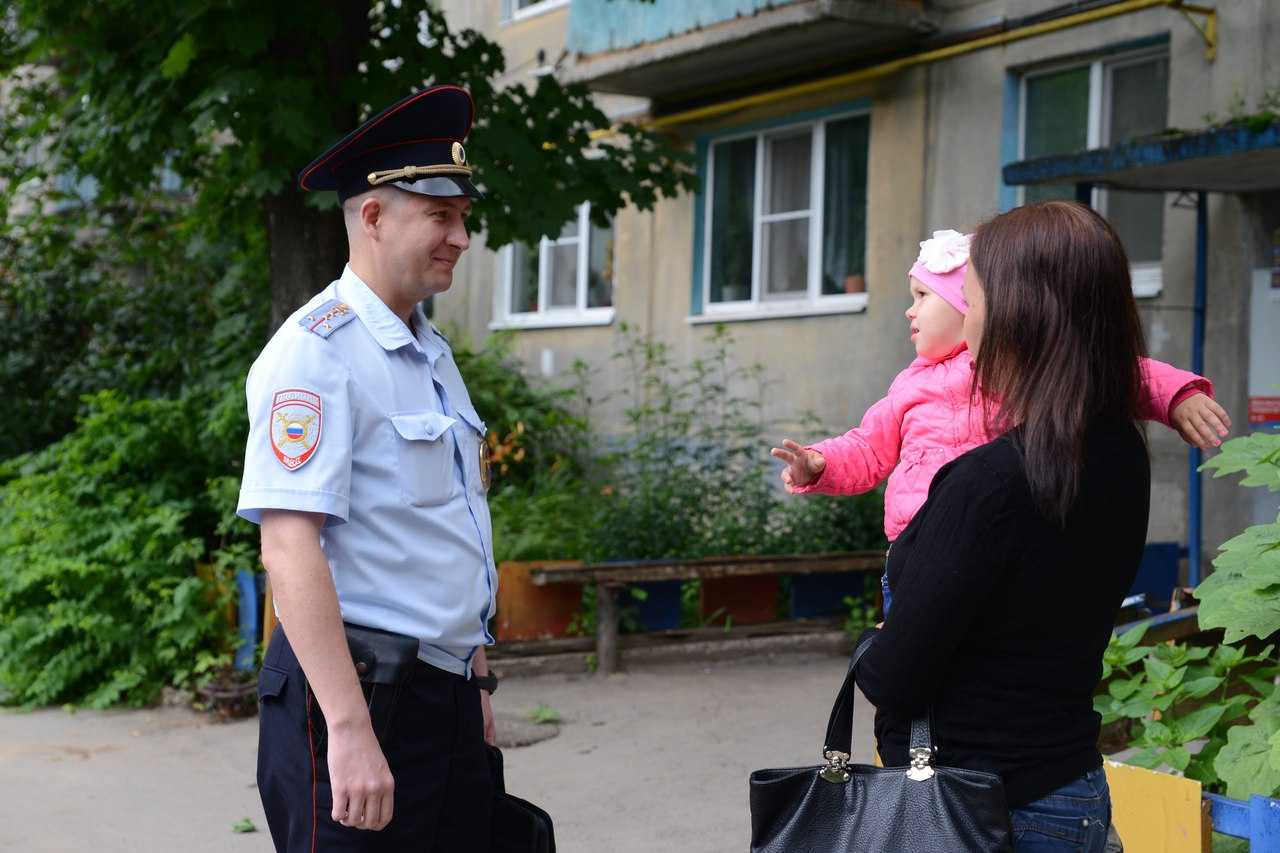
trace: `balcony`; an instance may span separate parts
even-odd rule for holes
[[[565,78],[599,91],[661,99],[749,85],[751,81],[794,72],[856,63],[860,55],[880,54],[910,46],[936,30],[936,20],[925,11],[922,0],[656,0],[650,4],[634,0],[571,0],[567,48],[576,60],[566,69]]]

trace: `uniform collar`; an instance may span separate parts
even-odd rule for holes
[[[432,364],[444,352],[437,335],[428,322],[419,303],[413,310],[414,326],[423,331],[416,337],[409,329],[347,264],[339,281],[339,296],[350,305],[378,343],[386,350],[392,351],[408,345],[429,359]]]
[[[444,353],[445,347],[442,337],[426,316],[421,303],[417,303],[413,310],[414,328],[418,330],[417,341],[430,363],[434,365],[437,359]]]

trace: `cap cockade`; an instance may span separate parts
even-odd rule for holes
[[[472,181],[472,166],[467,162],[464,142],[474,121],[474,105],[470,94],[460,86],[441,85],[410,95],[371,118],[328,149],[302,171],[298,179],[300,189],[307,191],[334,190],[343,201],[378,186],[390,185],[409,192],[442,197],[466,196],[478,199],[483,197]]]

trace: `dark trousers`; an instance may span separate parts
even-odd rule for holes
[[[332,820],[325,720],[282,629],[276,629],[268,648],[259,680],[260,728],[257,780],[272,838],[278,853],[390,853],[444,853],[488,851],[493,788],[484,741],[479,689],[462,678],[419,661],[411,680],[399,690],[390,723],[377,735],[395,782],[393,819],[385,829],[376,832],[345,827]],[[379,686],[375,702],[385,702],[387,688]]]

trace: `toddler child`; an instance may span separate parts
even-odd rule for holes
[[[969,237],[948,229],[921,243],[921,251],[908,276],[912,303],[905,313],[918,357],[894,379],[885,397],[868,409],[859,426],[842,435],[804,447],[789,439],[770,453],[787,464],[780,475],[789,492],[849,495],[869,491],[888,476],[884,502],[884,531],[891,544],[925,502],[933,476],[946,463],[996,437],[987,433],[981,399],[971,400],[974,364],[963,338],[963,320],[968,308],[961,291],[969,252]],[[1203,449],[1219,444],[1231,424],[1227,413],[1213,400],[1210,380],[1151,359],[1142,359],[1141,416],[1177,430],[1186,442]],[[882,579],[886,618],[892,601],[886,574]]]

